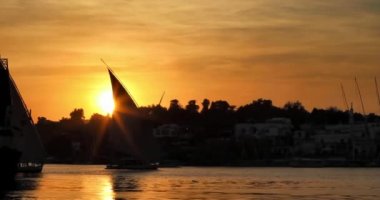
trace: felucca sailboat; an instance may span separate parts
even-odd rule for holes
[[[8,173],[7,177],[12,177],[17,172],[41,172],[43,165],[45,153],[37,131],[32,119],[31,112],[27,107],[12,77],[9,72],[8,59],[0,58],[0,91],[1,95],[0,102],[0,160],[1,158],[0,167],[1,173]]]
[[[157,169],[158,165],[157,161],[158,159],[158,147],[154,139],[150,128],[144,122],[144,118],[140,112],[136,103],[126,88],[121,83],[112,70],[108,66],[108,70],[111,82],[115,107],[112,117],[112,124],[109,129],[109,134],[110,142],[112,145],[111,161],[107,166],[108,169],[138,169],[142,170],[153,169]]]

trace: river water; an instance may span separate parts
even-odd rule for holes
[[[105,200],[112,199],[240,199],[380,199],[380,169],[376,168],[254,168],[232,167],[196,167],[164,168],[156,171],[142,172],[123,170],[105,170],[104,166],[94,165],[46,165],[41,175],[18,175],[15,188],[1,193],[0,198],[11,199],[78,199],[91,200],[101,199]]]

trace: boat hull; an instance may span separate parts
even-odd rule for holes
[[[121,169],[138,170],[157,170],[158,168],[158,166],[153,164],[150,164],[146,165],[108,165],[107,164],[106,169]]]
[[[43,166],[43,164],[39,163],[19,163],[18,166],[17,171],[23,173],[38,173],[42,172]]]
[[[14,149],[4,146],[0,148],[0,157],[1,161],[0,166],[0,182],[1,186],[6,186],[14,181],[15,176],[18,171],[17,170],[18,164],[22,153]]]

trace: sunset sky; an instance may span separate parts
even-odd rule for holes
[[[168,106],[170,100],[177,97],[184,106],[190,99],[195,99],[200,103],[204,97],[213,100],[224,99],[237,106],[249,103],[258,98],[272,99],[275,105],[282,106],[288,101],[300,100],[309,111],[314,107],[325,108],[331,106],[345,108],[339,84],[343,82],[349,102],[353,102],[357,112],[361,111],[359,98],[355,89],[354,76],[358,78],[367,111],[380,114],[380,107],[377,102],[374,80],[375,75],[380,79],[380,1],[376,0],[286,0],[220,0],[216,1],[194,0],[187,1],[173,0],[99,0],[89,1],[67,0],[63,1],[43,0],[0,0],[0,55],[9,59],[11,73],[35,119],[40,115],[55,120],[67,115],[75,108],[84,108],[87,119],[95,112],[102,112],[97,102],[102,92],[111,90],[107,71],[100,58],[106,60],[140,105],[157,104],[163,91],[167,92],[162,105]]]

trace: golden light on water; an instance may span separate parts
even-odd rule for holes
[[[106,200],[110,200],[114,199],[115,196],[112,186],[111,178],[109,178],[103,182],[102,187],[100,194],[101,194],[101,198],[99,199]]]
[[[115,199],[115,194],[113,190],[112,182],[112,178],[110,176],[102,175],[84,175],[80,177],[82,182],[81,186],[81,190],[76,193],[78,193],[78,197],[68,198],[66,199],[85,199],[104,200],[110,200]]]
[[[97,97],[97,103],[99,107],[102,114],[112,114],[112,113],[114,109],[114,103],[113,98],[112,91],[106,90],[104,91],[102,91]]]

